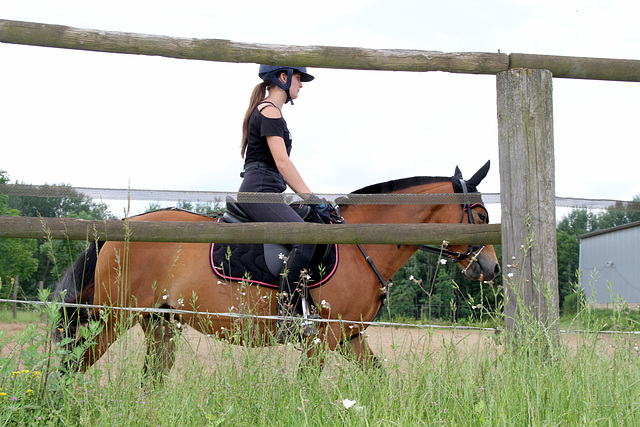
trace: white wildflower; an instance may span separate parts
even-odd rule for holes
[[[330,304],[325,300],[323,299],[321,303],[321,307],[325,309],[329,309],[330,311],[331,307]]]
[[[444,265],[447,264],[447,259],[443,258],[442,260],[441,258],[439,262]]]
[[[515,275],[513,273],[509,273],[506,275],[510,278],[511,278]]]
[[[320,338],[316,338],[313,340],[313,344],[317,345],[318,344],[321,342]]]
[[[163,295],[162,298],[163,300],[167,300],[168,299],[168,295]]]
[[[344,399],[342,402],[342,403],[346,410],[347,409],[348,409],[355,405],[356,401],[354,400]]]
[[[414,276],[412,275],[410,275],[409,280],[413,281],[414,280]]]
[[[181,298],[179,299],[178,300],[178,306],[183,306],[184,304],[184,300],[185,299]]]

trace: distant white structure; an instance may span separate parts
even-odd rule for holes
[[[621,299],[628,305],[635,305],[640,304],[640,221],[603,230],[596,231],[578,236],[580,243],[580,255],[579,264],[581,272],[581,283],[587,298],[598,307],[610,307],[613,301]]]

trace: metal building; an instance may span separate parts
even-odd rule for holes
[[[578,236],[580,243],[580,257],[579,262],[581,273],[581,283],[587,298],[598,307],[610,307],[613,301],[623,300],[627,304],[635,305],[640,303],[640,221]]]

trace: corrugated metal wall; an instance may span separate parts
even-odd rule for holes
[[[625,227],[618,227],[581,236],[580,241],[580,268],[582,272],[582,286],[589,300],[599,305],[610,303],[620,297],[628,304],[640,304],[640,223]]]

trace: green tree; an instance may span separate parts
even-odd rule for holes
[[[8,196],[7,201],[9,210],[17,215],[35,217],[60,217],[96,220],[111,218],[112,216],[108,211],[106,204],[93,202],[91,198],[85,196],[72,189],[71,185],[61,184],[59,185],[43,185],[45,192],[54,193],[62,193],[66,196],[56,197]],[[80,241],[50,240],[52,241],[38,240],[30,241],[23,239],[15,239],[24,241],[29,245],[36,245],[31,255],[36,261],[36,269],[27,276],[20,275],[22,288],[26,296],[36,296],[38,287],[38,281],[42,281],[45,288],[53,288],[58,281],[64,271],[86,247],[86,242]],[[16,269],[19,264],[17,259],[12,262]],[[4,182],[8,182],[8,177],[4,176]]]
[[[33,239],[26,239],[0,238],[0,279],[2,282],[9,283],[11,278],[19,277],[21,283],[30,279],[36,271],[38,266],[38,261],[36,257],[37,247],[37,242]],[[9,207],[8,197],[4,195],[0,195],[0,215],[19,216],[20,212]],[[9,179],[5,171],[0,170],[0,183],[6,183]],[[12,291],[7,287],[8,292]]]
[[[493,283],[483,283],[468,279],[462,271],[459,264],[444,256],[430,252],[418,251],[392,278],[393,286],[390,291],[390,304],[385,312],[391,311],[391,316],[401,316],[427,319],[441,319],[445,321],[456,321],[462,318],[473,317],[477,319],[483,311],[478,308],[483,305],[487,309],[491,309],[497,304],[501,304],[502,296],[495,297],[502,282],[501,278],[496,278]],[[496,246],[496,252],[500,260],[500,247]]]

